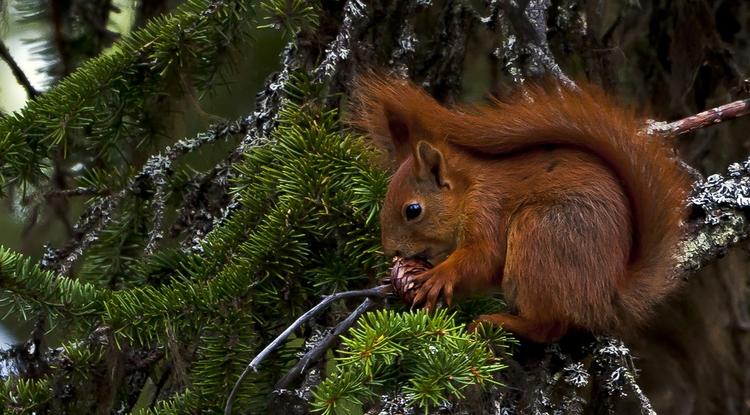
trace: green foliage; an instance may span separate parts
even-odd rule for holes
[[[154,408],[144,408],[134,411],[134,415],[173,415],[198,413],[198,409],[200,406],[198,398],[189,388],[179,393],[171,399],[167,401],[162,401],[157,403]]]
[[[192,89],[205,90],[215,83],[221,72],[232,59],[233,52],[248,36],[248,29],[255,16],[254,9],[247,1],[188,0],[171,16],[158,18],[115,45],[105,53],[90,60],[44,95],[31,102],[21,111],[0,119],[0,181],[5,187],[10,184],[24,188],[42,183],[49,173],[49,159],[57,150],[64,155],[69,166],[83,160],[88,164],[92,156],[102,165],[128,165],[129,148],[141,148],[155,140],[149,108],[178,89],[184,94],[193,94]]]
[[[269,0],[261,3],[261,6],[269,15],[265,18],[270,22],[262,27],[275,28],[282,28],[287,35],[296,33],[301,28],[317,26],[318,20],[318,7],[317,2],[305,0]]]
[[[360,139],[340,131],[337,112],[321,110],[313,103],[303,105],[287,101],[273,136],[274,144],[253,149],[239,166],[234,189],[243,207],[219,229],[209,235],[204,246],[204,273],[216,275],[209,283],[211,293],[226,304],[228,318],[214,319],[210,325],[217,339],[233,339],[216,346],[201,346],[199,353],[202,359],[195,366],[202,371],[201,379],[222,379],[214,385],[231,386],[244,365],[253,355],[247,346],[259,347],[319,298],[335,289],[363,287],[384,270],[384,261],[377,252],[379,244],[377,224],[367,220],[370,210],[378,208],[366,202],[380,200],[369,193],[384,189],[385,174],[374,169]],[[279,356],[264,364],[264,371],[251,379],[240,392],[238,402],[250,402],[262,407],[267,398],[270,373],[280,374],[292,356]],[[228,352],[235,356],[234,367],[229,367]],[[363,185],[356,191],[349,185],[356,180]],[[247,315],[246,320],[236,320],[238,313]],[[255,334],[241,339],[236,336],[250,333]]]
[[[238,165],[233,190],[240,207],[204,240],[201,253],[190,254],[178,249],[163,249],[153,256],[134,261],[125,273],[116,262],[85,262],[79,281],[57,276],[4,249],[0,250],[0,284],[23,308],[76,317],[76,326],[90,329],[108,327],[119,349],[164,347],[175,366],[190,361],[186,374],[192,388],[161,404],[161,414],[220,410],[225,397],[247,362],[284,327],[326,293],[371,285],[386,267],[379,248],[377,213],[387,182],[386,173],[373,167],[371,154],[359,137],[341,131],[338,112],[321,108],[311,91],[291,90],[290,96],[307,98],[286,102],[271,138],[273,144],[252,148]],[[423,312],[399,314],[389,311],[369,314],[346,340],[335,376],[325,381],[317,391],[319,409],[335,412],[371,400],[375,391],[400,389],[418,406],[425,408],[447,399],[460,398],[466,386],[492,382],[492,374],[503,367],[489,354],[488,341],[466,333],[460,323],[443,311],[431,316]],[[264,410],[272,385],[294,360],[292,352],[283,349],[263,364],[263,370],[249,378],[240,390],[235,406]],[[79,385],[92,378],[100,364],[101,354],[74,339],[72,331],[65,353],[79,371],[59,379]],[[118,249],[106,252],[95,247],[89,254],[115,259],[126,249],[142,249],[126,228],[134,226],[121,218],[102,234],[102,240],[113,238]],[[189,345],[195,349],[188,358],[180,351]],[[504,333],[494,339],[505,345]],[[116,277],[120,284],[102,283]]]
[[[471,385],[484,385],[496,383],[492,375],[505,367],[493,354],[490,346],[506,348],[509,340],[500,329],[482,326],[476,335],[467,333],[462,323],[443,309],[433,313],[422,311],[399,313],[389,310],[368,313],[360,319],[359,326],[352,329],[342,341],[343,345],[335,370],[313,393],[315,397],[314,407],[325,415],[349,413],[353,404],[358,406],[378,396],[377,392],[403,392],[412,405],[427,410],[444,402],[464,398],[463,390]]]
[[[127,275],[139,262],[140,255],[143,251],[148,230],[149,205],[136,198],[131,198],[124,201],[121,214],[116,217],[100,234],[98,241],[89,249],[84,258],[83,265],[77,275],[79,280],[93,283],[98,287],[118,288],[140,282],[131,278]]]
[[[47,379],[36,380],[16,378],[0,381],[0,405],[3,409],[3,413],[18,414],[33,414],[48,410],[48,403],[53,398],[54,394],[52,387]]]
[[[53,318],[61,316],[73,321],[96,315],[101,309],[102,304],[107,297],[107,293],[99,290],[91,284],[83,283],[73,279],[55,275],[51,272],[42,270],[28,258],[0,246],[0,287],[6,295],[1,296],[11,305],[9,313],[18,312],[26,319],[29,311],[45,311],[45,314]]]
[[[241,207],[205,239],[201,253],[189,254],[179,250],[164,250],[133,265],[131,274],[119,271],[115,263],[85,264],[81,276],[92,281],[118,274],[123,283],[112,287],[113,291],[41,271],[28,260],[6,250],[0,251],[0,284],[25,302],[59,308],[61,312],[76,312],[82,325],[109,327],[119,348],[167,346],[169,359],[185,359],[178,350],[188,344],[196,345],[188,375],[191,381],[191,407],[216,411],[232,386],[250,358],[297,315],[334,289],[367,287],[386,267],[379,252],[378,225],[371,217],[377,211],[387,179],[385,173],[375,170],[360,137],[341,132],[337,111],[324,110],[315,103],[287,102],[271,138],[274,144],[251,149],[237,168],[234,192]],[[263,408],[272,384],[295,357],[283,349],[243,386],[236,405]],[[91,250],[104,258],[116,257],[120,251],[102,252]],[[102,234],[103,239],[122,237],[122,232],[113,231]],[[105,270],[98,277],[95,270]],[[124,249],[131,243],[120,243]]]

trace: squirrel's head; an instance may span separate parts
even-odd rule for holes
[[[443,260],[456,248],[461,222],[461,206],[465,190],[459,184],[459,179],[451,172],[446,155],[437,147],[427,141],[419,141],[415,147],[413,156],[406,158],[397,169],[390,182],[380,216],[384,252],[387,256],[420,257],[435,265]]]
[[[447,117],[456,116],[421,90],[404,81],[379,78],[368,78],[360,81],[356,92],[360,107],[355,123],[367,130],[374,144],[387,154],[390,167],[394,173],[390,182],[380,216],[384,252],[387,256],[420,257],[435,265],[445,259],[456,247],[460,233],[462,204],[466,189],[465,183],[458,170],[451,168],[452,156],[451,149],[445,142],[445,134],[441,128]]]

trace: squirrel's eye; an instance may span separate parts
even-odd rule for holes
[[[405,215],[407,219],[408,220],[412,220],[416,218],[421,214],[422,210],[422,208],[420,204],[416,203],[412,203],[412,204],[407,205],[405,209]]]

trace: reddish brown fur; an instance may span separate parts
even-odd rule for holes
[[[512,103],[497,103],[491,107],[448,110],[410,83],[375,77],[361,80],[356,93],[361,106],[357,123],[368,130],[378,146],[388,151],[395,171],[381,213],[383,246],[387,255],[424,256],[436,266],[416,278],[422,283],[414,301],[432,307],[441,295],[450,303],[454,294],[469,295],[500,288],[518,311],[518,316],[504,315],[480,316],[478,320],[500,324],[522,336],[540,342],[556,340],[572,326],[607,333],[622,329],[626,324],[642,322],[653,305],[676,287],[670,275],[685,213],[683,201],[690,184],[687,176],[670,157],[670,149],[661,139],[638,135],[639,122],[631,113],[614,105],[603,93],[589,86],[578,92],[529,87]],[[415,220],[406,220],[404,206],[417,202],[424,210]]]

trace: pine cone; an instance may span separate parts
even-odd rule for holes
[[[413,278],[431,268],[429,263],[420,259],[397,257],[393,257],[390,275],[390,282],[396,295],[402,299],[406,304],[411,305],[415,297],[418,286],[413,280]]]

